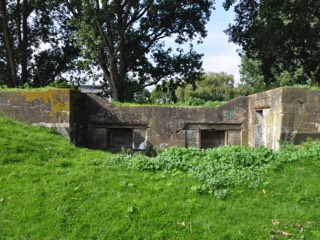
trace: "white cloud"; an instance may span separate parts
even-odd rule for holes
[[[236,54],[232,55],[205,55],[203,58],[203,68],[204,68],[206,72],[225,72],[228,74],[232,74],[234,77],[236,83],[238,83],[240,79],[239,66],[241,62],[241,61],[240,57]]]

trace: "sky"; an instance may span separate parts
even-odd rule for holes
[[[199,53],[204,53],[203,62],[203,67],[206,72],[225,72],[234,75],[235,83],[239,82],[240,76],[239,71],[239,67],[241,60],[237,52],[240,47],[228,41],[228,37],[223,31],[228,28],[228,24],[233,22],[234,14],[233,10],[225,11],[222,6],[222,0],[216,0],[215,9],[211,15],[210,21],[206,26],[208,33],[207,37],[204,39],[204,43],[200,45],[194,45],[194,49]]]

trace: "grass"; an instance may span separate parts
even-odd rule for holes
[[[45,91],[57,89],[61,89],[62,88],[48,86],[46,87],[33,88],[29,87],[12,88],[9,88],[5,86],[1,86],[0,84],[0,91],[12,92],[21,91]]]
[[[128,102],[124,102],[112,101],[111,103],[116,106],[134,107],[141,106],[156,106],[175,107],[218,107],[226,103],[228,101],[208,101],[202,104],[196,105],[191,105],[186,102],[168,103],[161,104],[159,103],[140,103]]]
[[[165,172],[139,171],[133,168],[128,168],[121,163],[102,164],[115,156],[104,152],[76,148],[58,135],[47,129],[29,126],[1,117],[0,122],[0,239],[303,239],[320,239],[320,222],[319,155],[312,159],[299,159],[267,174],[265,182],[252,190],[239,186],[222,201],[208,194],[200,194],[192,189],[198,182],[188,174],[180,171]]]

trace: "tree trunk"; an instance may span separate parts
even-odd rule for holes
[[[120,94],[120,90],[117,78],[117,70],[115,62],[115,59],[111,60],[111,58],[109,58],[110,66],[110,71],[108,68],[106,64],[106,60],[103,54],[103,52],[101,52],[99,56],[98,62],[103,72],[105,78],[109,84],[109,85],[111,92],[111,98],[117,101],[123,101],[121,98]]]
[[[20,0],[17,0],[17,12],[18,12],[17,16],[17,20],[16,24],[18,35],[18,43],[20,44],[22,41],[22,34],[21,30],[22,26],[21,21],[22,23],[21,16],[21,10],[20,5],[21,7]]]
[[[111,56],[113,57],[110,57],[110,79],[109,83],[111,90],[112,98],[117,101],[122,102],[124,101],[121,91],[119,79],[118,71],[115,57]]]
[[[23,0],[22,15],[22,36],[21,49],[20,47],[21,53],[21,82],[23,83],[27,83],[28,81],[28,71],[27,67],[28,61],[28,55],[27,51],[28,45],[28,24],[27,20],[29,15],[28,6],[28,0]]]
[[[8,83],[11,87],[17,87],[18,85],[17,73],[15,64],[14,57],[13,45],[11,40],[10,33],[7,20],[6,11],[6,0],[0,0],[0,26],[4,36],[5,48],[6,53],[7,57],[7,61],[10,67],[10,78],[8,79],[12,80]]]

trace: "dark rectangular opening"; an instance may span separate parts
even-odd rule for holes
[[[213,148],[226,145],[225,144],[225,131],[213,130],[202,130],[200,131],[201,137],[201,147],[202,149]]]
[[[132,147],[133,137],[133,130],[130,128],[115,128],[113,129],[109,129],[107,136],[107,144],[109,148],[122,148],[122,147],[126,148],[130,148]]]

